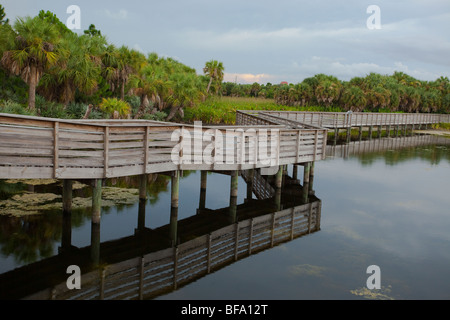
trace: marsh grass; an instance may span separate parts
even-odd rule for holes
[[[276,104],[274,99],[239,97],[212,97],[190,108],[186,108],[184,122],[192,123],[195,121],[201,121],[207,124],[220,124],[233,125],[236,121],[236,111],[241,110],[261,110],[284,111],[318,111],[339,112],[343,111],[338,108],[327,108],[315,106],[299,107],[293,107],[280,105]]]

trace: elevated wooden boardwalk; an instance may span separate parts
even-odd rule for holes
[[[238,111],[236,117],[236,126],[201,126],[138,120],[67,120],[0,114],[0,179],[101,179],[184,170],[206,170],[210,171],[223,170],[231,171],[273,167],[294,164],[313,162],[324,159],[326,155],[327,130],[334,129],[369,126],[424,126],[444,122],[450,122],[450,115],[418,114],[345,113],[257,111]]]
[[[149,121],[124,120],[114,121],[76,121],[0,114],[0,179],[100,179],[183,170],[242,170],[316,161],[325,158],[327,130],[323,128],[298,124],[294,126],[273,121],[267,121],[259,125],[247,125],[206,127]]]

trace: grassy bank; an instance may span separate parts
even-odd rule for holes
[[[309,106],[311,107],[293,107],[278,105],[273,99],[236,97],[212,97],[193,107],[185,109],[185,115],[184,122],[192,123],[195,121],[201,121],[207,124],[224,124],[231,125],[236,123],[236,110],[264,110],[287,111],[316,111],[341,112],[342,110],[335,108],[328,108]]]
[[[438,123],[440,124],[436,124],[432,125],[432,128],[437,130],[441,130],[450,131],[450,123]]]

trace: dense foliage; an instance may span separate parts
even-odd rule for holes
[[[280,105],[299,107],[312,106],[320,106],[326,108],[334,107],[344,110],[378,112],[417,112],[450,113],[450,80],[446,77],[441,77],[434,81],[421,81],[401,72],[396,72],[392,75],[383,75],[371,73],[365,77],[356,77],[348,81],[342,81],[333,76],[321,74],[308,78],[297,84],[285,84],[273,85],[269,83],[263,86],[256,83],[249,85],[242,85],[228,82],[223,85],[222,95],[236,97],[260,97],[273,98]]]
[[[0,81],[0,112],[9,112],[57,117],[78,118],[87,115],[91,118],[114,117],[114,111],[124,117],[170,120],[176,117],[183,117],[184,109],[206,98],[210,89],[214,93],[218,92],[223,78],[223,63],[213,60],[205,63],[204,75],[197,75],[196,70],[185,65],[171,58],[159,57],[155,52],[147,55],[124,46],[117,47],[109,43],[99,30],[92,24],[83,34],[79,35],[70,30],[52,13],[42,11],[34,17],[19,18],[12,26],[6,18],[2,6],[0,18]],[[129,106],[130,112],[125,112],[126,106],[125,101]]]

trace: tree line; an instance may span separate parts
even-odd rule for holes
[[[448,77],[441,77],[433,81],[422,81],[402,72],[395,72],[391,75],[383,75],[375,73],[371,73],[364,77],[355,77],[348,81],[342,81],[333,76],[320,74],[304,79],[301,83],[293,84],[284,83],[274,85],[270,83],[263,85],[257,83],[245,85],[227,82],[222,87],[222,94],[227,96],[244,97],[258,97],[275,99],[276,103],[280,105],[299,107],[314,106],[322,106],[324,110],[337,109],[345,111],[351,110],[355,112],[365,111],[370,112],[401,112],[450,113],[450,82]]]
[[[208,96],[219,92],[223,79],[224,68],[222,63],[215,60],[205,62],[204,74],[198,75],[196,70],[170,57],[161,57],[156,53],[145,54],[125,46],[118,47],[108,42],[105,36],[93,24],[80,35],[67,28],[51,11],[42,11],[35,17],[18,18],[12,26],[5,17],[4,9],[0,5],[0,76],[2,84],[0,91],[0,99],[6,105],[16,102],[24,104],[28,112],[33,114],[52,113],[48,108],[71,110],[81,105],[87,110],[75,110],[75,114],[87,116],[97,106],[103,113],[122,117],[147,118],[158,115],[158,120],[170,120],[177,116],[183,116],[183,110]]]

